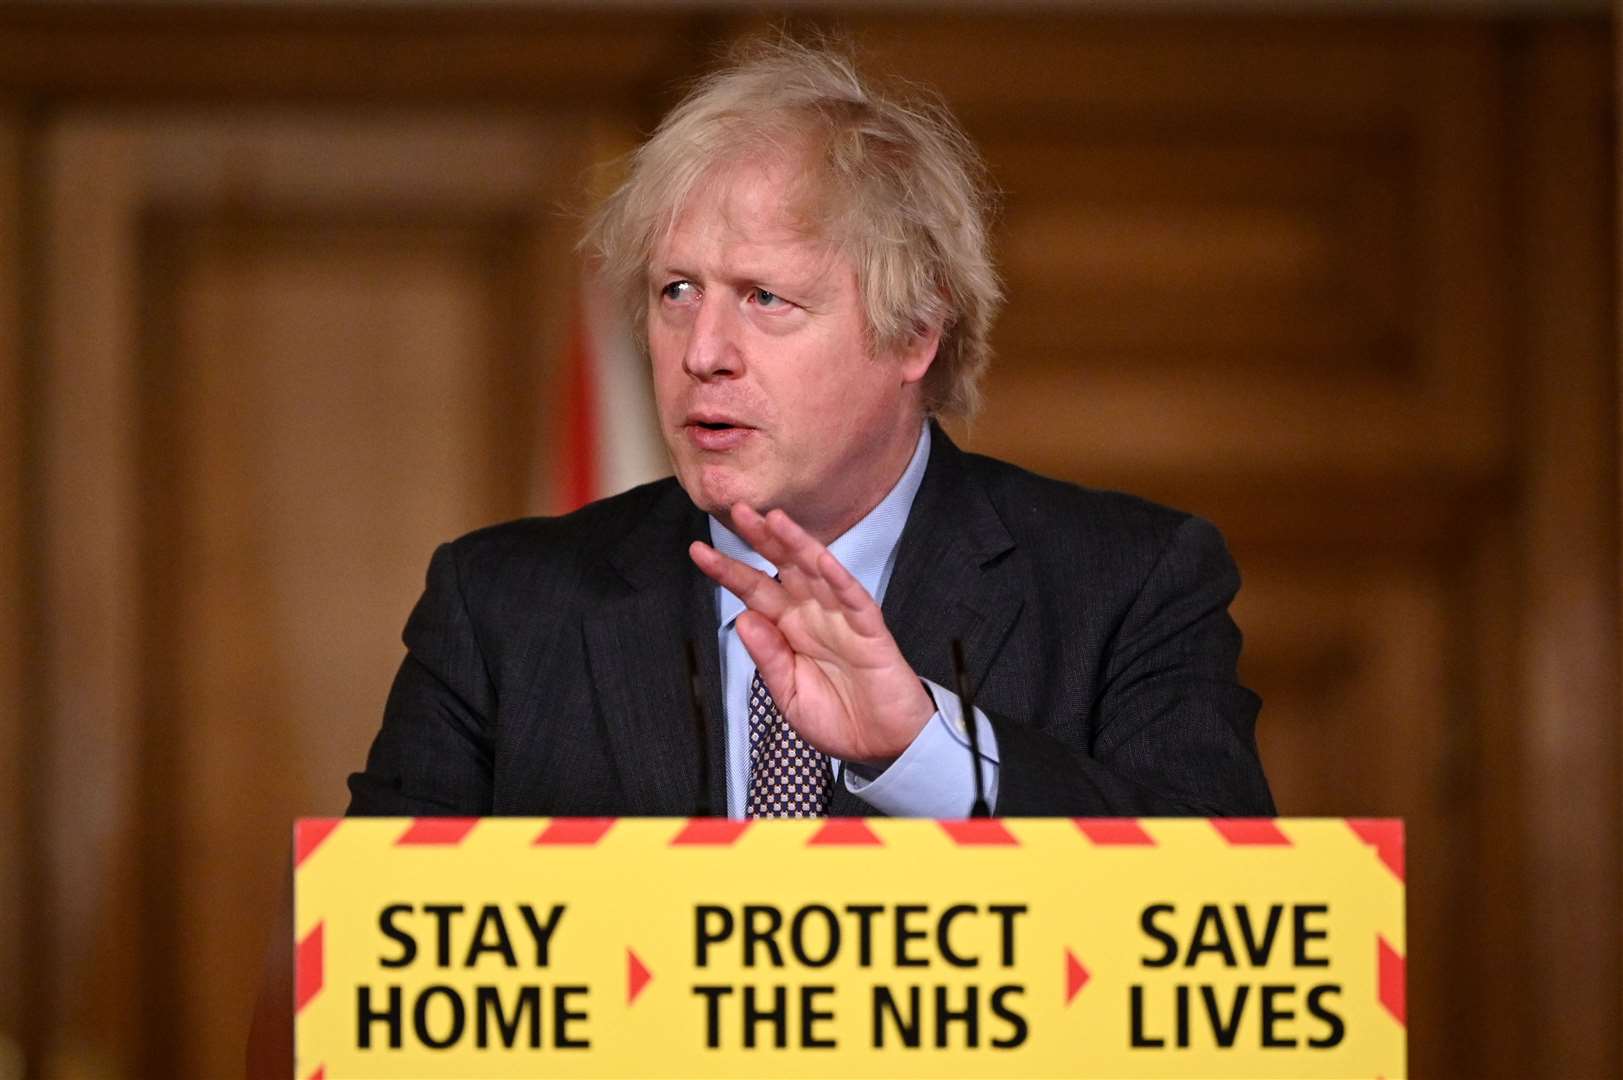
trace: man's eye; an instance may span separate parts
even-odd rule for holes
[[[661,295],[663,299],[673,301],[680,301],[690,298],[694,290],[692,283],[685,280],[677,280],[669,283],[662,288]]]
[[[787,301],[767,290],[760,288],[754,288],[751,295],[757,306],[768,308],[779,308],[787,305]]]

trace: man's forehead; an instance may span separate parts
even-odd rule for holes
[[[816,200],[808,190],[801,172],[786,162],[750,163],[719,167],[701,181],[674,215],[671,226],[655,251],[655,261],[682,256],[690,247],[723,248],[735,256],[768,258],[777,253],[799,259],[826,258],[832,254],[828,242],[809,211]]]

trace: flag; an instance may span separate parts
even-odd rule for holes
[[[623,319],[586,280],[573,304],[564,355],[561,421],[556,437],[548,440],[552,456],[550,510],[559,514],[670,473],[668,462],[659,434],[646,365]]]

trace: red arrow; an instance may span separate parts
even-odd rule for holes
[[[1068,1005],[1089,980],[1090,974],[1071,951],[1067,949],[1065,954],[1066,958],[1066,994],[1065,1003]]]
[[[632,950],[627,948],[628,970],[628,1004],[633,1003],[653,976]]]

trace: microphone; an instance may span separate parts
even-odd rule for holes
[[[708,747],[709,742],[708,731],[703,705],[703,689],[694,641],[690,638],[684,640],[689,695],[690,713],[696,734],[699,753],[699,798],[696,814],[700,817],[714,816]]]
[[[973,776],[975,797],[969,816],[973,818],[990,818],[991,814],[985,796],[979,747],[978,724],[961,640],[955,638],[952,642],[952,655],[958,693],[961,703],[963,720],[968,738]]]

